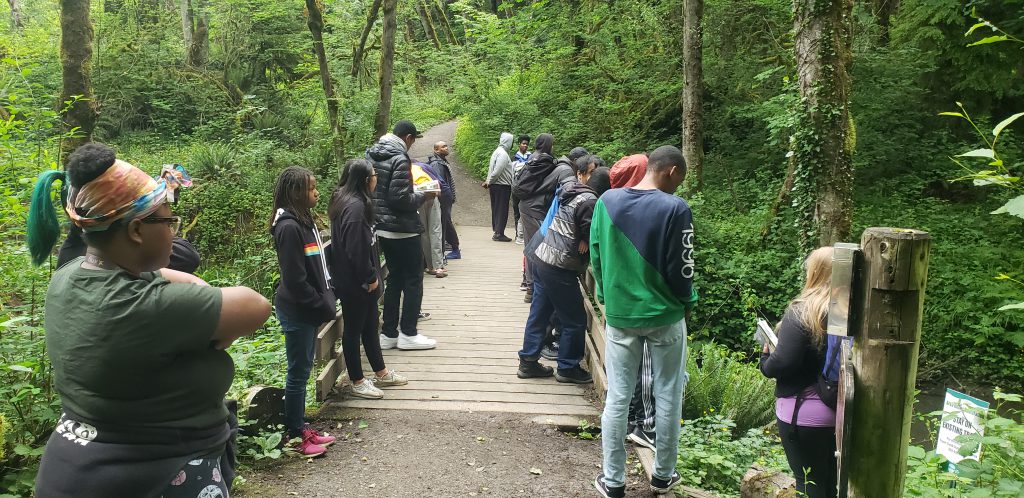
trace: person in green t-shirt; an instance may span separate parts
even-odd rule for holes
[[[47,350],[64,411],[47,444],[36,480],[36,497],[183,496],[227,496],[231,472],[224,457],[229,436],[228,412],[223,399],[234,375],[231,357],[223,350],[235,340],[260,328],[271,313],[266,298],[246,287],[214,288],[195,276],[166,269],[180,218],[172,216],[168,202],[174,187],[117,158],[111,148],[90,142],[69,155],[66,172],[43,172],[33,192],[28,234],[30,251],[37,265],[49,257],[59,232],[49,192],[55,179],[70,183],[66,212],[76,226],[82,228],[88,248],[84,257],[76,258],[55,272],[47,292],[45,315]]]

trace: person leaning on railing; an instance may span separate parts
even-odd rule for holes
[[[156,180],[134,166],[116,158],[112,148],[92,142],[79,148],[68,157],[67,172],[51,171],[41,174],[32,196],[28,230],[30,251],[36,265],[47,259],[60,233],[50,194],[54,180],[70,183],[66,214],[84,231],[87,252],[54,272],[46,297],[45,322],[47,349],[64,412],[47,443],[36,480],[36,497],[164,497],[227,496],[233,469],[224,454],[231,435],[224,398],[234,375],[232,360],[224,350],[236,339],[261,328],[271,312],[266,298],[246,287],[214,288],[195,276],[166,269],[171,251],[171,241],[180,224],[168,205],[171,188],[165,179]]]

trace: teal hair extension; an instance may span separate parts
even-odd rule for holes
[[[42,172],[38,178],[32,193],[27,225],[27,242],[33,264],[38,266],[47,260],[60,234],[60,227],[51,196],[51,191],[53,183],[58,180],[65,183],[65,172],[54,170]]]

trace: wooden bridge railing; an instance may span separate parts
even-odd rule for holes
[[[586,272],[580,277],[580,282],[584,295],[584,304],[587,311],[587,318],[586,356],[585,360],[594,379],[594,383],[599,395],[603,395],[607,389],[607,380],[604,367],[605,353],[605,332],[604,307],[596,300],[596,283],[592,271],[589,267]]]

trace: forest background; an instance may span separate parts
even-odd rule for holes
[[[91,109],[97,113],[91,138],[116,146],[119,156],[155,174],[164,163],[183,163],[196,179],[175,210],[186,219],[185,233],[203,255],[201,275],[213,284],[246,284],[270,296],[276,281],[276,262],[266,229],[273,182],[280,169],[297,163],[318,173],[322,193],[337,182],[339,159],[360,156],[378,132],[400,118],[412,119],[421,129],[457,116],[460,122],[454,146],[463,161],[480,173],[502,130],[522,134],[554,133],[556,154],[581,144],[611,163],[624,155],[682,142],[684,81],[683,0],[324,0],[93,0],[10,0],[0,7],[0,333],[0,454],[8,490],[23,485],[59,410],[46,357],[41,317],[51,265],[31,266],[24,241],[28,195],[37,173],[60,166],[62,151],[83,138],[83,129],[67,126],[81,101],[62,86],[60,8],[75,9],[91,17]],[[1024,300],[1024,233],[1020,218],[992,212],[1018,196],[1024,149],[1024,119],[1004,128],[998,142],[999,168],[956,154],[985,147],[994,125],[1024,108],[1024,43],[969,44],[1006,33],[1024,37],[1024,0],[857,0],[849,17],[849,133],[844,144],[852,153],[852,227],[846,240],[855,242],[865,226],[896,226],[929,231],[933,238],[919,374],[920,383],[984,390],[996,385],[1019,393],[1024,386],[1024,309],[998,309]],[[738,352],[752,352],[755,318],[777,319],[800,286],[801,260],[810,242],[803,219],[813,192],[800,187],[822,171],[789,168],[801,152],[793,137],[803,137],[792,2],[785,0],[704,0],[702,83],[695,88],[703,100],[703,164],[699,182],[693,170],[684,192],[696,214],[700,302],[691,325],[691,340],[716,342]],[[283,378],[278,329],[272,320],[263,333],[234,347],[238,373],[233,392]],[[381,108],[380,71],[393,74],[393,98]],[[397,41],[390,58],[383,30],[393,8]],[[967,111],[976,123],[938,113]],[[322,75],[329,74],[333,95],[326,99]],[[323,60],[317,61],[316,35],[322,36]]]

